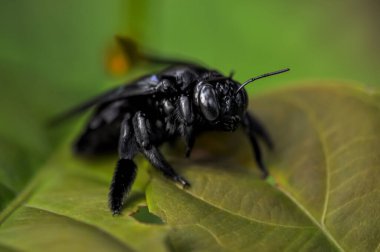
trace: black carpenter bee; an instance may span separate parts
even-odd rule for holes
[[[193,63],[183,63],[174,65],[156,74],[145,76],[128,84],[119,87],[103,94],[81,105],[58,118],[60,120],[94,107],[95,111],[83,132],[74,145],[74,150],[77,154],[86,155],[92,155],[118,150],[119,157],[110,187],[109,198],[109,205],[113,214],[119,214],[123,206],[123,202],[133,183],[137,172],[137,167],[133,160],[136,154],[142,153],[148,161],[168,178],[186,187],[190,186],[189,182],[178,174],[165,159],[158,148],[162,143],[171,141],[178,137],[182,137],[186,145],[186,157],[189,157],[197,135],[202,132],[212,130],[233,131],[241,124],[245,130],[252,145],[256,161],[265,178],[269,174],[263,162],[256,136],[261,137],[269,147],[273,145],[269,135],[257,119],[247,112],[248,98],[244,86],[258,79],[288,71],[290,69],[285,69],[265,74],[252,78],[241,84],[232,79],[232,75],[227,77],[217,71],[208,69]]]

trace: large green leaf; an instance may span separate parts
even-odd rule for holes
[[[230,133],[211,133],[199,138],[191,160],[186,160],[173,151],[167,150],[176,169],[191,181],[192,187],[185,191],[155,172],[150,183],[145,163],[140,161],[139,174],[122,216],[113,217],[107,207],[107,192],[116,156],[98,160],[81,160],[71,155],[69,142],[65,143],[50,159],[29,184],[0,214],[0,251],[39,251],[47,249],[51,251],[126,251],[130,250],[179,251],[278,251],[319,250],[374,251],[380,242],[379,191],[380,166],[379,149],[380,104],[378,93],[356,88],[335,85],[330,87],[324,86],[312,86],[272,92],[252,100],[252,108],[268,128],[276,144],[275,151],[264,153],[273,177],[267,181],[262,180],[251,155],[249,143],[242,132]],[[147,200],[149,211],[162,218],[166,225],[158,224],[159,220],[140,207],[146,204],[144,194],[147,185]]]
[[[181,171],[192,183],[191,189],[184,191],[156,175],[149,187],[148,196],[149,208],[171,226],[175,228],[170,234],[172,246],[178,251],[219,251],[223,250],[242,251],[332,251],[336,250],[357,251],[373,251],[379,248],[380,236],[380,187],[378,182],[380,178],[380,102],[378,93],[372,91],[336,85],[332,87],[318,86],[290,89],[269,94],[252,101],[252,107],[270,130],[276,145],[276,149],[265,156],[273,178],[269,184],[259,178],[255,164],[250,161],[249,145],[243,134],[220,134],[212,136],[215,147],[198,149],[193,162],[175,162],[175,167],[182,167]]]
[[[130,216],[145,201],[143,192],[147,182],[148,176],[144,169],[140,172],[129,199],[127,208],[125,208],[122,216],[113,217],[107,206],[107,193],[113,167],[113,163],[111,159],[91,161],[74,158],[70,152],[69,144],[65,144],[61,150],[40,170],[39,175],[32,180],[28,186],[0,215],[0,247],[25,251],[40,251],[46,249],[53,251],[127,251],[135,250],[145,251],[153,245],[157,251],[167,251],[166,238],[167,226],[143,223]]]

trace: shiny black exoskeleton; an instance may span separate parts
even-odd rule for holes
[[[143,77],[129,84],[110,91],[84,104],[64,115],[66,117],[83,111],[91,107],[95,107],[95,112],[89,121],[87,126],[75,144],[74,149],[76,153],[89,155],[118,150],[119,158],[110,188],[109,197],[110,208],[114,214],[119,214],[122,208],[123,201],[135,179],[137,168],[133,160],[137,153],[142,153],[149,162],[167,177],[185,187],[190,185],[186,179],[177,174],[160,152],[158,148],[161,144],[179,137],[183,138],[187,146],[186,157],[190,155],[196,137],[199,133],[210,130],[234,131],[241,124],[245,130],[251,143],[258,166],[266,178],[268,172],[262,160],[260,149],[255,136],[261,137],[269,147],[273,146],[268,134],[260,123],[247,110],[248,98],[243,86],[257,79],[287,71],[287,69],[262,75],[247,81],[242,85],[232,79],[232,76],[227,77],[216,71],[207,69],[196,64],[180,64],[168,68],[160,73]]]

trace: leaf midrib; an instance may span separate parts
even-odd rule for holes
[[[330,188],[329,165],[328,157],[327,159],[326,142],[325,138],[323,135],[322,131],[318,125],[317,121],[313,112],[309,109],[304,108],[309,106],[304,102],[300,100],[293,100],[296,99],[292,96],[283,96],[279,99],[285,103],[287,103],[295,107],[304,113],[309,120],[311,125],[314,129],[317,135],[320,142],[324,158],[325,165],[326,169],[326,186],[325,193],[323,210],[320,224],[309,211],[305,208],[293,197],[288,193],[280,188],[277,188],[298,206],[309,218],[333,243],[339,251],[344,251],[340,244],[338,242],[326,228],[324,222],[326,215],[328,205]]]
[[[197,201],[207,205],[220,211],[236,217],[239,218],[246,220],[246,221],[255,222],[259,224],[270,226],[285,228],[298,229],[318,229],[314,226],[299,226],[287,225],[269,222],[262,221],[254,218],[252,218],[242,215],[237,214],[231,211],[213,203],[197,195],[195,195],[188,190],[183,190],[183,193],[190,196]],[[157,179],[161,179],[163,178],[159,178]],[[173,186],[175,185],[170,185]]]
[[[1,213],[0,211],[0,227],[6,221],[8,217],[10,217],[12,213],[18,209],[21,205],[29,199],[39,184],[40,181],[45,177],[43,173],[45,169],[41,169],[38,173],[26,186],[11,202]]]

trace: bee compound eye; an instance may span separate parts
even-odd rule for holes
[[[198,99],[201,112],[208,121],[212,121],[216,120],[219,116],[219,105],[214,88],[210,85],[209,84],[205,84],[200,90],[199,95],[199,99]]]

